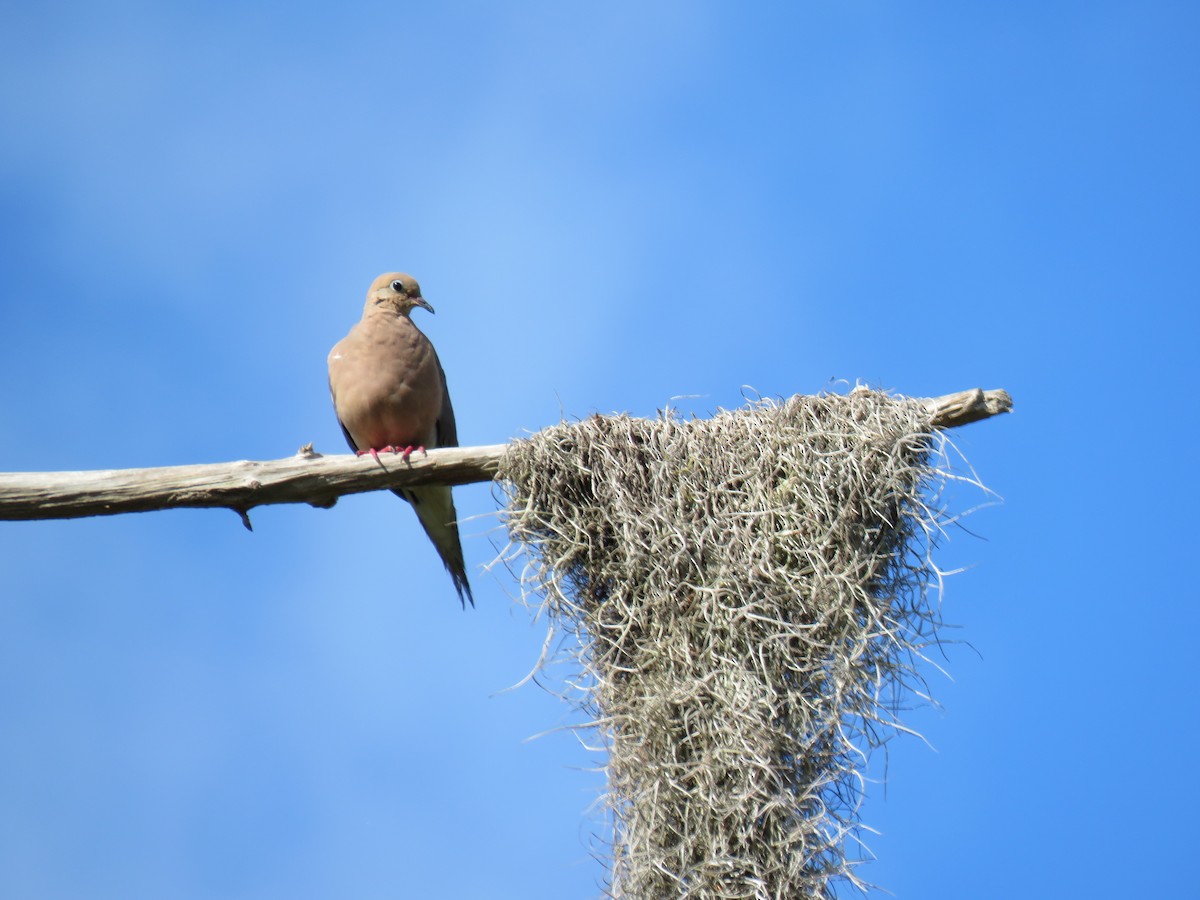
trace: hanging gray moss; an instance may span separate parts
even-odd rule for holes
[[[863,884],[854,873],[861,787],[867,752],[896,731],[898,705],[922,684],[916,666],[939,625],[935,571],[927,556],[939,515],[927,505],[941,480],[932,463],[936,439],[924,402],[856,389],[853,393],[762,402],[706,419],[600,417],[549,428],[510,446],[500,471],[512,486],[506,526],[529,553],[521,580],[558,627],[577,634],[578,700],[604,741],[611,822],[611,895],[624,898],[831,898],[838,883]]]

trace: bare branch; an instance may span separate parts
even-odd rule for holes
[[[476,447],[439,449],[412,456],[407,462],[390,453],[381,453],[377,462],[369,456],[359,457],[349,454],[323,456],[305,446],[295,456],[271,461],[245,461],[153,468],[45,473],[0,473],[0,520],[60,519],[177,508],[225,507],[243,513],[259,505],[300,502],[328,509],[343,495],[398,487],[436,483],[456,485],[493,479],[506,444]]]
[[[394,454],[380,454],[379,460],[347,454],[324,456],[305,446],[295,456],[271,461],[244,461],[152,468],[40,473],[0,473],[0,520],[62,519],[176,508],[228,508],[238,513],[249,527],[248,510],[267,504],[303,503],[322,508],[332,507],[342,495],[399,487],[435,483],[455,485],[494,480],[507,444],[483,446],[439,449],[404,460]],[[1005,391],[983,391],[978,389],[927,400],[936,427],[952,427],[1011,410],[1012,400]]]
[[[927,400],[926,407],[933,415],[933,426],[941,428],[961,426],[1012,410],[1012,398],[1005,390],[990,390],[972,389]]]

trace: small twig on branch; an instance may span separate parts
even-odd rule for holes
[[[285,503],[303,503],[322,508],[332,507],[341,495],[432,483],[455,485],[494,480],[506,444],[438,449],[412,456],[406,461],[391,453],[381,453],[378,460],[346,454],[327,457],[315,452],[309,444],[292,457],[269,461],[247,461],[152,468],[39,473],[0,473],[0,520],[61,519],[178,508],[227,508],[236,511],[249,528],[248,511],[256,506]],[[1010,410],[1013,402],[1005,391],[983,391],[977,389],[926,400],[935,427],[944,428],[966,424]]]

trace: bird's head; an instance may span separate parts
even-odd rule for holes
[[[407,274],[396,272],[382,274],[375,279],[367,293],[364,316],[373,314],[388,313],[393,315],[408,316],[413,308],[419,306],[433,313],[434,309],[423,297],[417,281]]]

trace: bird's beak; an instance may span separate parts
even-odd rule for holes
[[[427,302],[423,297],[419,295],[413,298],[412,298],[415,305],[422,307],[432,314],[436,314],[432,305]]]

